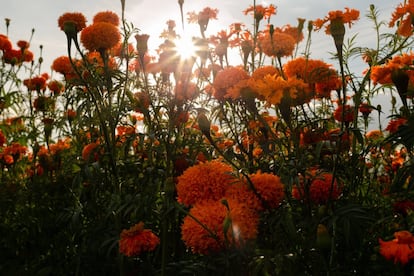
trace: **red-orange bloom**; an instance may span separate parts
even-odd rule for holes
[[[27,87],[29,91],[40,91],[45,89],[46,87],[46,83],[47,79],[46,76],[42,75],[43,76],[37,76],[29,79],[25,79],[23,82],[23,84]]]
[[[259,172],[249,176],[252,183],[258,195],[257,196],[246,181],[241,182],[232,184],[226,191],[226,198],[234,200],[247,205],[250,209],[258,211],[262,211],[265,207],[273,209],[274,208],[278,208],[284,197],[284,186],[279,177],[275,175],[268,173],[263,173]]]
[[[390,132],[391,134],[396,132],[399,128],[401,126],[407,123],[407,119],[405,118],[396,118],[391,120],[390,120],[385,130]]]
[[[93,23],[102,22],[104,22],[112,24],[115,26],[119,26],[119,18],[117,14],[111,11],[104,11],[96,14],[93,18]]]
[[[231,97],[228,90],[237,86],[241,81],[249,79],[248,73],[240,67],[228,67],[218,72],[214,80],[213,84],[214,90],[213,94],[215,98],[219,100],[223,100]]]
[[[400,3],[398,7],[395,10],[392,15],[392,18],[389,24],[390,27],[393,27],[397,21],[399,21],[397,33],[401,35],[407,37],[411,35],[413,31],[412,20],[412,19],[414,15],[414,0],[407,0],[409,1],[404,1],[404,4]]]
[[[258,231],[258,214],[244,204],[230,200],[225,203],[218,201],[204,201],[203,203],[197,204],[190,210],[190,216],[184,218],[181,228],[182,239],[187,247],[191,249],[193,253],[204,254],[209,254],[218,252],[226,249],[226,245],[233,247],[238,247],[242,246],[248,241],[256,238]]]
[[[317,19],[313,21],[314,27],[315,25],[315,30],[320,30],[325,24],[325,31],[327,34],[331,34],[331,23],[334,22],[341,22],[339,23],[344,24],[348,23],[349,27],[351,27],[352,23],[360,18],[359,17],[360,12],[359,11],[355,9],[345,8],[344,12],[340,10],[332,11],[330,11],[326,17],[322,19]],[[329,22],[329,24],[325,23]]]
[[[305,179],[306,183],[301,183],[298,188],[296,185],[292,190],[292,196],[297,199],[309,198],[310,201],[316,204],[324,204],[331,200],[336,200],[340,195],[342,190],[335,179],[333,179],[333,175],[331,173],[325,172],[312,171],[310,176],[307,176]],[[309,185],[309,187],[304,187],[304,185]]]
[[[335,119],[336,120],[340,122],[346,122],[348,123],[353,122],[354,118],[355,118],[354,113],[354,109],[352,106],[348,105],[339,105],[335,111],[334,111],[333,115]]]
[[[74,72],[74,71],[69,58],[68,56],[60,56],[54,60],[51,67],[52,69],[53,70],[64,75],[65,76],[69,74],[73,74]]]
[[[219,161],[210,161],[193,166],[187,169],[178,179],[177,189],[178,201],[186,205],[193,205],[205,200],[220,200],[224,195],[226,190],[234,179],[231,175],[232,170],[231,166]]]
[[[98,157],[96,152],[99,145],[98,143],[91,143],[85,146],[84,147],[82,151],[82,159],[86,161],[87,161],[91,160],[92,156],[90,155],[94,154],[94,161],[97,161]]]
[[[11,50],[12,48],[12,44],[8,37],[4,35],[0,34],[0,50],[5,51]]]
[[[122,230],[120,235],[119,246],[119,251],[126,256],[131,257],[139,256],[143,253],[147,252],[154,251],[159,244],[160,240],[152,231],[148,229],[144,229],[144,222],[140,222],[130,228]]]
[[[85,48],[90,51],[99,51],[106,50],[110,49],[118,44],[121,38],[121,36],[117,27],[110,23],[104,22],[98,22],[89,26],[82,30],[81,35],[81,41]]]
[[[70,23],[74,24],[76,32],[79,32],[86,27],[86,21],[87,21],[85,17],[82,13],[72,12],[74,13],[65,13],[59,17],[58,22],[58,24],[61,30],[64,31],[65,31],[65,24]]]
[[[396,263],[400,263],[403,265],[407,264],[409,261],[414,259],[414,236],[409,231],[403,230],[405,231],[399,231],[394,233],[395,240],[388,241],[384,241],[381,239],[379,239],[380,249],[380,254],[388,260],[390,260]]]

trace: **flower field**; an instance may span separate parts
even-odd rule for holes
[[[277,15],[278,7],[252,3],[242,14],[251,24],[233,23],[217,33],[209,32],[209,22],[220,19],[218,9],[211,7],[183,14],[184,0],[176,3],[183,22],[167,21],[162,34],[146,34],[131,24],[125,16],[126,0],[120,0],[122,12],[101,11],[88,20],[82,12],[67,12],[56,18],[57,26],[67,37],[67,55],[56,57],[51,65],[52,75],[42,69],[42,57],[34,56],[29,40],[11,41],[8,32],[11,21],[6,19],[6,33],[0,35],[0,275],[412,275],[414,260],[414,70],[413,37],[414,0],[400,3],[386,21],[380,21],[378,8],[371,4],[366,15],[353,8],[331,11],[323,18],[299,18],[296,25],[273,26],[269,20]],[[313,58],[310,50],[314,33],[323,33],[336,51],[325,55],[331,63]],[[351,31],[363,15],[370,20],[375,49],[360,44],[358,35]],[[188,25],[197,25],[200,32],[184,44],[186,51],[181,51],[181,31]],[[385,94],[391,104],[390,111],[372,103],[378,94]],[[149,40],[159,36],[163,41],[157,49],[149,49]],[[356,59],[366,66],[362,75],[351,66]],[[381,125],[381,118],[387,117],[387,125]]]

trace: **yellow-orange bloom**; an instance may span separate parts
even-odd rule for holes
[[[395,240],[388,241],[384,241],[381,239],[379,239],[380,249],[380,254],[388,260],[392,260],[395,263],[400,263],[404,265],[408,263],[409,261],[414,259],[414,236],[409,231],[403,230],[405,231],[399,231],[394,233]]]
[[[128,229],[124,229],[121,233],[119,243],[119,252],[126,256],[131,257],[138,256],[145,252],[154,251],[160,242],[159,238],[149,229],[144,229],[144,222],[140,222]]]
[[[85,48],[91,52],[95,51],[99,51],[106,50],[110,49],[118,44],[121,38],[121,36],[117,27],[110,23],[104,22],[98,22],[89,26],[82,30],[81,35],[81,41]]]
[[[224,195],[226,190],[232,182],[234,178],[231,174],[232,170],[231,166],[219,161],[212,161],[198,164],[187,169],[178,179],[177,189],[178,201],[186,205],[193,205],[205,200],[220,200]]]

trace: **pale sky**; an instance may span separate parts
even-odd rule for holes
[[[9,36],[14,44],[18,40],[28,40],[34,27],[35,33],[31,45],[31,49],[37,58],[39,54],[39,45],[43,45],[43,55],[44,61],[42,72],[50,73],[50,65],[54,59],[62,55],[67,55],[65,34],[57,27],[57,20],[64,12],[80,12],[84,14],[90,23],[97,12],[110,10],[120,14],[121,8],[120,0],[0,0],[1,7],[0,14],[0,34],[5,34],[6,30],[3,18],[10,18]],[[374,47],[375,39],[372,25],[366,17],[370,4],[374,4],[379,10],[381,19],[388,23],[392,12],[403,0],[373,0],[369,1],[361,0],[265,0],[267,1],[257,0],[255,4],[274,4],[277,8],[277,15],[273,16],[271,22],[276,28],[288,24],[296,26],[298,18],[304,18],[308,20],[325,17],[330,10],[342,10],[346,7],[360,10],[360,20],[351,29],[347,29],[346,37],[358,34],[358,46],[367,47]],[[181,25],[178,0],[126,0],[126,19],[143,33],[150,34],[149,44],[154,51],[161,42],[158,37],[166,26],[166,22],[171,19],[176,21],[178,29]],[[216,34],[220,30],[226,29],[233,22],[243,22],[247,26],[252,26],[252,16],[245,16],[242,11],[253,4],[253,0],[184,0],[184,15],[191,11],[200,12],[204,7],[219,8],[218,19],[211,21],[207,30],[207,36]],[[313,35],[311,51],[311,58],[320,59],[337,66],[330,58],[329,52],[334,52],[334,45],[331,37],[326,36],[323,30]],[[186,32],[199,30],[197,25],[186,26]],[[389,96],[378,100],[389,105]],[[358,67],[357,71],[365,69]],[[199,32],[192,35],[199,36]]]
[[[37,57],[39,53],[39,44],[44,46],[43,56],[45,61],[43,70],[50,72],[50,64],[56,57],[66,54],[66,39],[64,33],[57,27],[57,18],[65,12],[82,12],[87,18],[90,23],[94,14],[101,11],[111,10],[120,14],[121,7],[120,0],[0,0],[1,5],[0,16],[0,33],[5,34],[6,30],[3,18],[11,18],[11,24],[9,30],[9,35],[13,42],[21,39],[28,40],[32,29],[36,29],[31,48]],[[349,34],[359,33],[359,38],[369,44],[373,26],[366,24],[367,20],[365,15],[371,3],[379,8],[382,18],[388,22],[391,13],[400,2],[396,0],[373,0],[369,1],[359,0],[281,0],[277,1],[273,0],[262,1],[256,0],[256,4],[274,4],[277,8],[277,15],[272,17],[272,22],[276,27],[288,24],[295,26],[299,17],[311,20],[324,17],[331,10],[342,10],[346,7],[358,9],[361,13],[361,20],[349,30]],[[165,22],[170,19],[174,19],[179,27],[180,20],[178,0],[126,0],[126,18],[144,33],[151,34],[150,41],[155,48],[159,45],[158,36],[165,27]],[[184,0],[184,13],[192,11],[199,11],[208,6],[219,9],[218,20],[211,21],[207,33],[211,35],[220,30],[225,29],[233,22],[245,22],[246,26],[251,25],[251,17],[243,15],[242,11],[253,4],[253,0]],[[323,31],[320,31],[321,40],[316,35],[313,40],[312,51],[316,56],[314,58],[327,58],[325,52],[333,51],[333,44],[329,37],[324,37]]]

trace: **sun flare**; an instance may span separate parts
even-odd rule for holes
[[[187,59],[195,55],[196,50],[195,47],[192,37],[188,36],[189,35],[185,35],[183,36],[175,41],[175,42],[177,53],[182,59]]]

